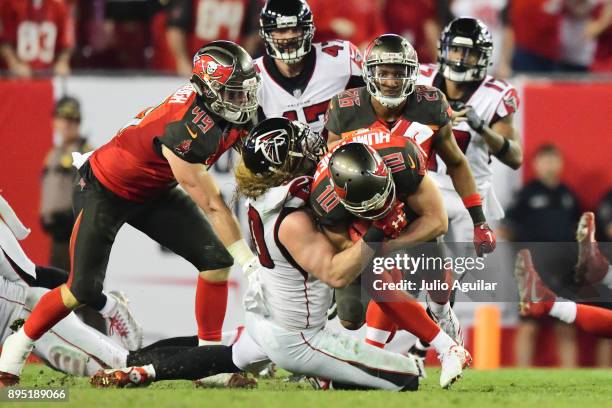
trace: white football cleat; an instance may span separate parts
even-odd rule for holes
[[[453,345],[445,352],[439,356],[441,363],[440,386],[443,388],[447,389],[462,376],[463,369],[470,365],[472,360],[471,356],[466,349],[459,345]]]
[[[108,295],[113,297],[116,301],[116,305],[114,309],[110,314],[107,320],[108,330],[109,336],[118,340],[126,348],[132,352],[141,348],[143,339],[143,333],[142,328],[136,320],[131,310],[129,309],[128,300],[124,293],[116,291],[111,291]]]

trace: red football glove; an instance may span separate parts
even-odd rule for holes
[[[383,219],[377,220],[373,222],[373,226],[382,230],[385,236],[385,237],[393,239],[398,237],[407,224],[407,220],[403,209],[404,203],[400,201],[396,201],[391,210]]]
[[[352,242],[356,242],[360,240],[367,231],[371,224],[371,222],[367,220],[361,219],[355,219],[349,226],[348,232],[350,238]]]
[[[496,246],[496,238],[494,233],[488,225],[487,223],[482,223],[474,226],[474,240],[473,240],[477,256],[482,257],[484,254],[493,252]]]

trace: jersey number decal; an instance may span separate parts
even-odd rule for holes
[[[332,186],[328,185],[326,188],[316,199],[317,202],[326,213],[330,212],[340,203],[339,198],[334,191]]]
[[[303,109],[305,119],[308,124],[316,122],[321,120],[321,116],[324,116],[330,101],[324,101],[319,103],[305,107]],[[297,112],[294,110],[290,111],[283,113],[284,117],[290,120],[298,120]]]
[[[27,21],[20,24],[17,30],[17,54],[21,60],[28,62],[38,59],[45,63],[51,63],[54,58],[57,35],[57,29],[56,25],[50,22],[43,22],[39,24],[34,22]]]
[[[248,217],[249,227],[252,239],[256,247],[257,252],[261,265],[267,268],[271,269],[275,266],[265,242],[263,224],[260,216],[255,207],[249,206],[248,213]]]
[[[207,115],[205,111],[200,108],[199,106],[195,106],[191,112],[194,116],[192,123],[196,124],[201,129],[204,134],[214,126],[214,121]]]
[[[457,144],[461,151],[465,154],[471,140],[471,135],[468,131],[456,130],[453,129],[453,134],[456,140]],[[434,172],[438,170],[437,159],[437,155],[433,155],[429,157],[427,169],[431,171],[435,171]]]
[[[355,105],[360,106],[360,100],[358,90],[353,89],[342,92],[338,97],[338,106],[341,108],[350,107]]]
[[[393,153],[383,156],[382,158],[391,171],[393,173],[405,170],[406,168],[406,164],[402,152]]]

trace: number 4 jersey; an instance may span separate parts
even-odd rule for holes
[[[346,89],[363,85],[361,74],[361,56],[357,48],[348,41],[332,41],[313,44],[311,52],[304,59],[304,65],[303,72],[296,77],[288,78],[282,76],[276,67],[273,59],[266,55],[255,60],[256,68],[261,74],[261,86],[258,92],[258,98],[260,106],[260,114],[265,117],[285,117],[291,120],[298,120],[308,124],[313,131],[320,132],[323,128],[324,117],[329,101],[333,96]]]
[[[470,128],[466,121],[453,126],[453,133],[459,146],[466,156],[469,163],[480,194],[486,202],[485,209],[487,218],[498,219],[503,216],[503,211],[495,197],[492,185],[491,154],[482,136]],[[472,106],[488,126],[492,126],[501,119],[517,111],[519,103],[519,99],[515,88],[503,80],[499,80],[487,75],[483,81],[475,84],[462,102],[466,105]],[[454,190],[451,179],[446,173],[446,166],[439,156],[435,156],[435,160],[428,160],[428,168],[432,177],[443,190]],[[444,90],[444,79],[435,66],[431,65],[423,65],[416,84],[433,86]]]

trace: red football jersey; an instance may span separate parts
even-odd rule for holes
[[[67,5],[61,0],[2,0],[0,4],[0,42],[10,43],[15,49],[17,56],[23,61],[29,63],[32,69],[39,70],[49,69],[53,64],[57,55],[61,50],[74,47],[74,23]]]
[[[198,103],[195,93],[190,84],[179,89],[155,107],[149,108],[139,114],[129,123],[109,142],[95,151],[89,161],[96,178],[108,189],[121,197],[132,201],[143,202],[177,184],[169,164],[161,153],[162,145],[187,162],[204,164],[210,168],[226,150],[232,147],[246,135],[246,131],[235,127],[225,121],[212,116]]]
[[[563,6],[562,0],[512,0],[510,7],[510,19],[514,32],[516,46],[533,53],[550,59],[555,60],[559,57],[560,47],[560,27],[562,18]]]

